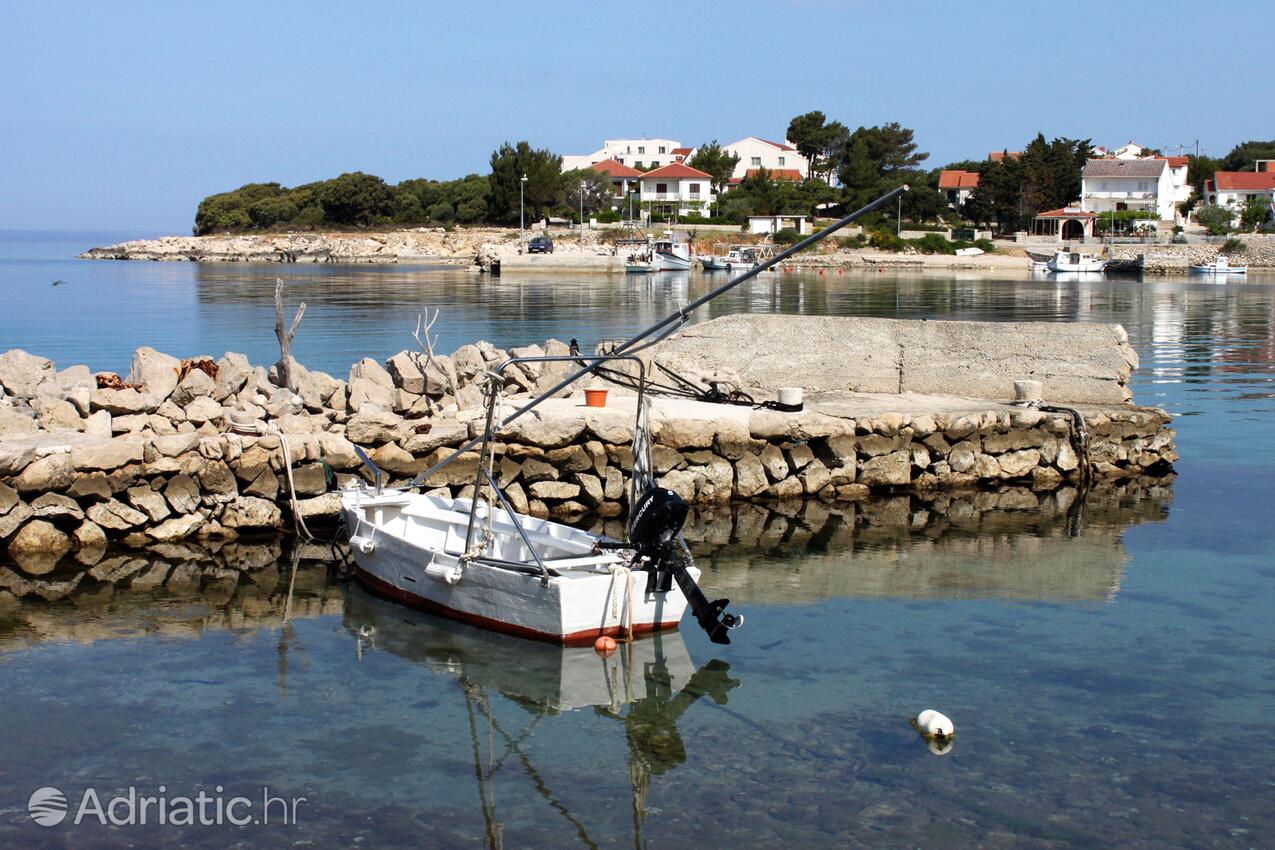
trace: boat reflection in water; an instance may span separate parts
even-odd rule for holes
[[[687,752],[677,723],[702,697],[723,706],[741,682],[729,675],[730,665],[716,658],[696,668],[679,632],[662,632],[630,642],[620,642],[613,653],[604,655],[585,647],[568,647],[516,639],[454,621],[410,610],[351,585],[342,622],[355,642],[356,653],[386,652],[455,680],[464,696],[469,723],[472,753],[486,828],[485,847],[503,847],[503,827],[496,817],[493,776],[511,757],[518,762],[548,806],[570,822],[587,846],[597,846],[588,838],[587,827],[554,793],[521,744],[543,717],[591,706],[599,716],[611,717],[622,724],[627,745],[635,846],[643,846],[641,835],[651,777],[662,775],[686,762]],[[497,693],[526,712],[517,730],[494,710],[492,695]]]

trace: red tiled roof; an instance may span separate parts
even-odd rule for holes
[[[956,189],[971,189],[978,186],[980,177],[979,173],[960,170],[943,170],[940,175],[939,182],[939,188],[943,190]]]
[[[1175,168],[1187,167],[1189,164],[1189,156],[1170,156],[1165,158],[1168,160],[1170,168]]]
[[[805,180],[799,169],[780,168],[778,169],[765,169],[771,180],[789,180],[799,182]],[[751,168],[746,170],[746,177],[755,177],[763,169],[757,168]]]
[[[711,175],[680,163],[672,163],[641,175],[643,179],[652,178],[700,178],[711,181]]]
[[[682,156],[684,157],[688,155],[692,152],[693,148],[689,147],[680,147],[676,148],[673,148],[671,154],[678,156]]]
[[[1059,209],[1040,213],[1035,218],[1096,218],[1098,214],[1094,212],[1090,212],[1074,208],[1063,208]]]
[[[608,159],[591,165],[590,168],[595,171],[600,173],[605,172],[614,178],[629,178],[642,176],[642,172],[630,167],[624,165],[612,159]]]
[[[989,161],[996,162],[1000,162],[1007,157],[1013,159],[1018,159],[1023,154],[1019,151],[991,151],[988,156]]]
[[[1262,191],[1275,190],[1275,172],[1228,172],[1220,171],[1215,173],[1215,184],[1218,191]]]
[[[785,143],[781,143],[759,138],[759,140],[778,149],[788,151],[796,151],[796,148]]]

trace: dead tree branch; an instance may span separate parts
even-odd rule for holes
[[[279,343],[281,355],[277,367],[279,385],[295,392],[296,388],[291,366],[291,344],[297,332],[306,308],[305,302],[300,303],[289,327],[285,330],[283,299],[283,281],[277,278],[274,298],[276,319],[275,332]]]

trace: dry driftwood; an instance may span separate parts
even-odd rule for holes
[[[300,303],[289,328],[285,331],[283,303],[283,281],[277,278],[274,298],[276,315],[275,332],[279,343],[281,355],[277,366],[279,385],[295,392],[296,388],[291,368],[291,344],[304,314],[306,307],[305,301]]]

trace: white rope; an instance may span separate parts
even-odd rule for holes
[[[630,642],[634,639],[633,628],[633,577],[632,570],[626,565],[611,565],[612,583],[612,593],[615,593],[618,578],[623,576],[625,587],[624,607],[617,617],[621,628],[622,640]]]

